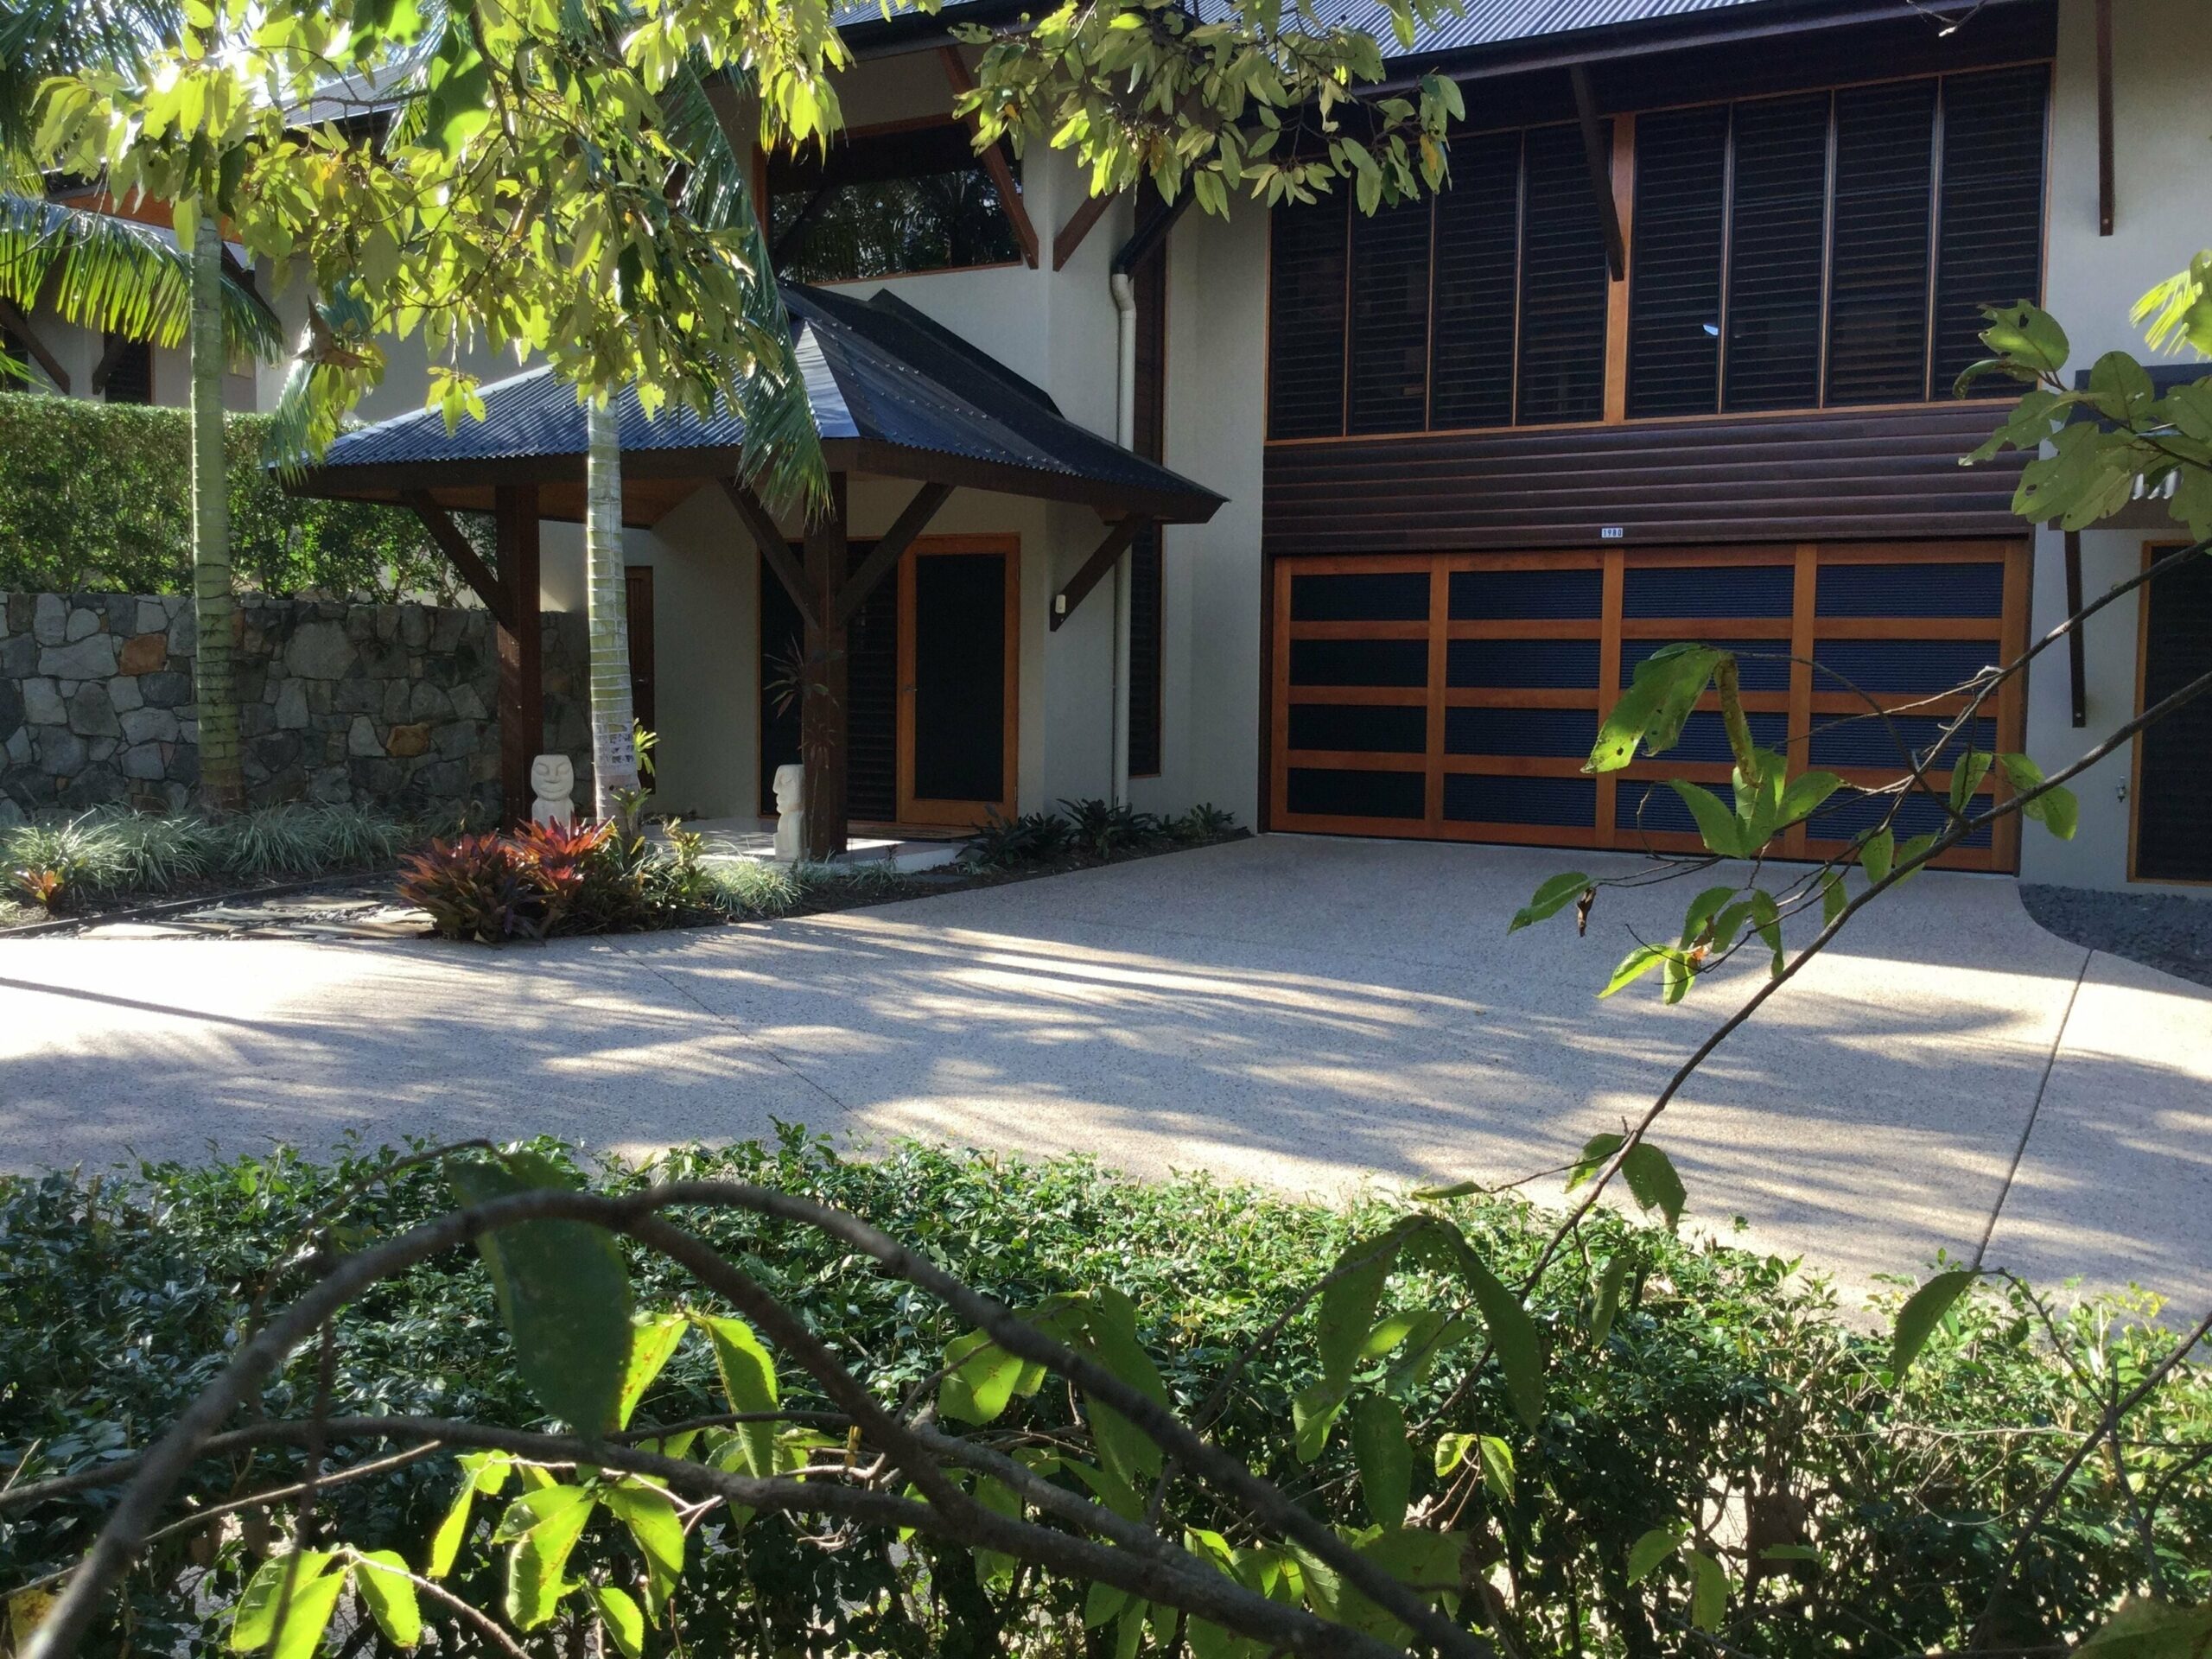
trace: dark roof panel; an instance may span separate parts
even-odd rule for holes
[[[1066,420],[1040,389],[887,293],[864,302],[846,295],[788,284],[784,294],[794,327],[796,357],[822,436],[914,452],[912,476],[928,476],[930,456],[978,464],[1012,492],[1083,499],[1103,491],[1126,493],[1179,521],[1204,521],[1224,498]],[[345,493],[350,474],[387,476],[392,468],[429,468],[421,483],[467,483],[469,468],[490,462],[583,455],[586,419],[573,387],[541,368],[483,387],[484,419],[465,419],[450,433],[437,410],[419,410],[342,435],[331,447],[311,487]],[[633,392],[619,398],[620,439],[627,454],[735,450],[745,441],[742,419],[726,408],[704,419],[687,408],[670,405],[649,419]]]

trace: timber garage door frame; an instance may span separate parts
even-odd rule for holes
[[[1913,742],[1933,738],[1926,721],[1961,712],[1965,699],[1905,686],[1916,676],[1950,683],[1947,660],[2009,661],[2025,648],[2032,547],[2025,539],[1601,549],[1580,551],[1277,556],[1268,569],[1263,779],[1269,829],[1284,831],[1694,854],[1703,849],[1678,800],[1657,784],[1675,777],[1726,790],[1732,769],[1718,736],[1717,698],[1707,695],[1677,750],[1599,778],[1582,774],[1586,747],[1571,747],[1616,700],[1638,647],[1696,639],[1812,659],[1833,646],[1883,669],[1853,675]],[[1862,700],[1805,661],[1745,663],[1745,703],[1768,747],[1787,743],[1792,771],[1820,766],[1861,785],[1892,783],[1905,771],[1889,732]],[[1293,586],[1301,575],[1427,576],[1426,614],[1356,620],[1294,618]],[[1425,641],[1425,661],[1402,650],[1400,667],[1354,684],[1318,683],[1310,664],[1293,684],[1293,654],[1306,641]],[[1397,747],[1293,747],[1294,705],[1309,705],[1306,732],[1385,707],[1424,711],[1398,721]],[[1882,808],[1879,802],[1845,794],[1818,820],[1785,833],[1782,856],[1819,859],[1841,852]],[[1513,573],[1556,576],[1596,603],[1531,605],[1550,614],[1452,614],[1453,577],[1466,576],[1467,611],[1484,611],[1479,592],[1515,592]],[[1400,808],[1411,807],[1418,776],[1420,813],[1381,817],[1316,809],[1316,798],[1361,772],[1390,773]],[[1976,747],[2022,748],[2026,688],[2018,676],[2005,683],[1969,735]],[[1557,711],[1529,721],[1555,734],[1548,742],[1508,741],[1517,752],[1466,752],[1446,734],[1453,723],[1497,735],[1515,723],[1457,710]],[[1939,861],[1954,868],[2001,872],[2018,868],[2018,820],[2010,817]],[[1485,671],[1481,642],[1517,642],[1526,683]],[[1670,592],[1669,570],[1700,614],[1652,615],[1649,594]],[[1898,818],[1901,836],[1941,824],[1936,803],[1912,803]],[[1517,818],[1481,817],[1479,804],[1520,796],[1535,804]],[[1759,589],[1788,600],[1719,613]],[[1993,770],[1983,798],[2005,786]],[[1935,763],[1947,774],[1956,747]]]

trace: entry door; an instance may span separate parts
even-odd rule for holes
[[[658,732],[655,692],[654,573],[652,566],[627,566],[625,570],[626,630],[634,720],[648,732]]]
[[[1012,817],[1016,796],[1019,542],[1017,537],[919,537],[901,558],[899,613],[899,817],[901,823],[967,826],[981,823],[992,812]]]
[[[2202,759],[2212,742],[2212,698],[2199,697],[2144,731],[2136,740],[2132,879],[2141,880],[2212,883],[2212,832],[2206,828],[2212,808],[2212,787]],[[2200,557],[2158,577],[2144,590],[2139,666],[2140,683],[2139,710],[2152,707],[2212,668],[2212,561]],[[2146,561],[2175,550],[2170,545],[2148,549]]]

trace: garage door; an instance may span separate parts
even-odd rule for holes
[[[1857,784],[1885,784],[1899,777],[1896,738],[1923,747],[1964,700],[1938,694],[2024,647],[2029,569],[2025,543],[1979,542],[1280,559],[1273,569],[1270,823],[1283,830],[1669,851],[1697,850],[1694,822],[1661,779],[1678,776],[1726,788],[1731,770],[1725,732],[1710,695],[1667,756],[1599,778],[1580,772],[1601,716],[1643,658],[1668,642],[1691,639],[1736,649],[1756,740]],[[1879,818],[1884,802],[1840,794],[1812,824],[1789,831],[1787,855],[1824,857]],[[1964,736],[1977,748],[2019,748],[2024,696],[2009,683]],[[2018,838],[2010,823],[1981,831],[1946,861],[1961,868],[2013,869]],[[1940,804],[1909,800],[1897,823],[1901,836],[1942,825]]]

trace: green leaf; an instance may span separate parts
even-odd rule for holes
[[[1687,1535],[1687,1529],[1677,1523],[1672,1526],[1647,1531],[1630,1546],[1627,1559],[1626,1579],[1630,1585],[1641,1581],[1662,1563],[1674,1555]]]
[[[1718,886],[1703,890],[1689,903],[1679,944],[1686,950],[1697,944],[1738,889],[1732,886]]]
[[[588,1438],[595,1438],[614,1424],[632,1336],[627,1273],[613,1236],[601,1228],[571,1221],[531,1221],[481,1234],[477,1242],[514,1347],[517,1367],[542,1407]],[[448,1179],[460,1203],[471,1206],[522,1192],[575,1185],[572,1176],[540,1154],[520,1151],[504,1154],[500,1163],[471,1160],[448,1166]]]
[[[1885,826],[1868,836],[1860,848],[1860,861],[1871,884],[1878,885],[1887,880],[1891,871],[1894,855],[1894,836],[1891,830]]]
[[[681,1313],[642,1317],[635,1321],[630,1354],[617,1402],[616,1427],[626,1427],[642,1396],[677,1350],[690,1324]]]
[[[1822,876],[1821,885],[1823,926],[1832,926],[1842,914],[1848,902],[1848,897],[1843,876],[1840,871],[1831,869]]]
[[[1389,1357],[1416,1332],[1432,1333],[1442,1325],[1444,1316],[1437,1310],[1417,1310],[1385,1316],[1376,1324],[1360,1349],[1359,1360],[1363,1363]]]
[[[2078,800],[2070,790],[2056,786],[2025,804],[2021,809],[2022,816],[2042,823],[2058,839],[2072,840],[2078,825]],[[2031,758],[2024,753],[2008,753],[1995,757],[2014,791],[2024,793],[2043,785],[2044,773]]]
[[[1130,1599],[1127,1592],[1103,1582],[1093,1581],[1087,1591],[1084,1612],[1084,1624],[1086,1629],[1096,1629],[1108,1624],[1122,1613]]]
[[[1440,1219],[1428,1223],[1449,1249],[1462,1275],[1469,1283],[1503,1376],[1508,1398],[1523,1423],[1533,1429],[1541,1415],[1544,1390],[1541,1341],[1534,1320],[1519,1300],[1483,1262],[1457,1228]]]
[[[1611,996],[1662,963],[1675,958],[1678,954],[1667,947],[1645,944],[1634,948],[1616,968],[1605,988],[1599,993],[1599,1000]]]
[[[1327,1442],[1332,1428],[1344,1403],[1344,1393],[1319,1382],[1294,1395],[1292,1403],[1295,1453],[1301,1463],[1310,1465],[1317,1460]]]
[[[1891,1361],[1891,1376],[1901,1382],[1938,1325],[1979,1275],[1975,1269],[1961,1268],[1938,1274],[1917,1289],[1900,1310],[1894,1330]]]
[[[1434,1473],[1440,1479],[1450,1476],[1464,1461],[1480,1437],[1474,1433],[1446,1432],[1440,1436],[1433,1450]]]
[[[1380,1235],[1354,1243],[1339,1255],[1320,1294],[1316,1320],[1316,1341],[1325,1384],[1338,1394],[1344,1390],[1375,1321],[1376,1310],[1405,1236],[1403,1223]]]
[[[264,1563],[249,1580],[234,1611],[227,1644],[232,1652],[248,1653],[267,1647],[276,1636],[279,1604],[285,1604],[284,1650],[289,1654],[311,1650],[327,1621],[345,1579],[343,1569],[334,1570],[334,1556],[327,1552],[308,1551],[276,1555]],[[306,1649],[296,1646],[296,1632],[315,1613],[310,1599],[317,1586],[327,1582],[328,1592]],[[286,1579],[291,1580],[287,1605]]]
[[[353,1560],[353,1583],[385,1640],[396,1648],[412,1649],[421,1641],[423,1626],[416,1586],[402,1556],[394,1550],[355,1553]]]
[[[472,1477],[465,1480],[433,1536],[425,1576],[434,1580],[444,1578],[451,1571],[460,1548],[467,1536],[476,1489],[476,1480]]]
[[[528,1494],[512,1505],[500,1527],[503,1533],[518,1510],[527,1509],[527,1526],[510,1550],[505,1606],[510,1621],[521,1630],[531,1630],[553,1619],[560,1599],[575,1586],[565,1580],[565,1567],[594,1505],[592,1493],[580,1487],[556,1485]]]
[[[1480,1181],[1470,1179],[1442,1186],[1414,1189],[1408,1196],[1417,1201],[1442,1201],[1475,1195],[1484,1190]]]
[[[1990,753],[1969,749],[1953,769],[1948,792],[1948,803],[1952,813],[1964,815],[1974,794],[1991,769],[1993,757]]]
[[[1568,1172],[1564,1191],[1570,1193],[1587,1181],[1595,1178],[1624,1143],[1624,1135],[1613,1132],[1602,1132],[1586,1141],[1578,1158]]]
[[[747,1323],[733,1316],[693,1315],[694,1319],[706,1328],[712,1342],[723,1391],[734,1413],[768,1413],[778,1409],[779,1395],[773,1358]],[[763,1478],[774,1476],[777,1425],[771,1421],[737,1425],[747,1472]]]
[[[1603,1347],[1618,1313],[1620,1297],[1630,1263],[1627,1251],[1618,1251],[1608,1261],[1601,1274],[1591,1318],[1590,1333],[1592,1347]]]
[[[1643,1210],[1658,1209],[1662,1212],[1670,1229],[1676,1227],[1686,1204],[1686,1187],[1666,1154],[1648,1141],[1639,1141],[1629,1150],[1622,1160],[1621,1175],[1638,1204]]]
[[[468,29],[450,27],[430,67],[423,143],[450,158],[491,123],[493,113],[489,102],[491,75],[489,66],[473,44]]]
[[[2012,305],[1984,308],[1991,325],[1980,334],[1981,340],[1994,354],[2042,374],[2052,374],[2063,368],[2070,353],[2070,345],[2063,330],[2054,318],[2036,306],[2022,302]]]
[[[1403,1526],[1411,1493],[1412,1454],[1403,1414],[1395,1402],[1378,1395],[1363,1397],[1353,1408],[1351,1440],[1359,1475],[1363,1504],[1372,1522],[1389,1529]]]
[[[1503,1439],[1493,1435],[1484,1435],[1479,1438],[1478,1451],[1483,1470],[1484,1485],[1500,1506],[1510,1505],[1513,1501],[1515,1484],[1515,1462],[1510,1446]]]
[[[1693,1576],[1691,1623],[1695,1629],[1709,1631],[1718,1629],[1725,1616],[1728,1590],[1728,1577],[1719,1560],[1702,1551],[1692,1550],[1688,1556]]]
[[[2083,1651],[2094,1649],[2100,1659],[2205,1659],[2212,1651],[2212,1600],[2185,1609],[2144,1595],[2128,1596],[2101,1626],[2081,1645]]]
[[[1075,1476],[1090,1489],[1094,1497],[1110,1511],[1126,1520],[1137,1520],[1143,1513],[1144,1503],[1133,1486],[1110,1471],[1070,1458],[1063,1462],[1062,1468]]]
[[[1840,776],[1825,771],[1812,771],[1800,774],[1787,784],[1780,797],[1778,828],[1785,828],[1809,817],[1844,785]]]
[[[1584,769],[1593,773],[1617,771],[1631,763],[1640,742],[1648,753],[1657,754],[1673,747],[1685,721],[1726,652],[1691,644],[1664,646],[1637,666],[1630,688],[1619,698],[1605,721]]]
[[[940,1384],[938,1400],[940,1415],[966,1422],[986,1425],[1004,1412],[1025,1370],[1024,1361],[994,1344],[986,1332],[976,1331],[946,1344],[943,1357],[947,1372]]]
[[[1702,841],[1708,850],[1721,857],[1748,857],[1756,849],[1756,845],[1745,845],[1745,824],[1717,794],[1693,783],[1669,779],[1666,785],[1684,804],[1696,821]]]
[[[646,1562],[648,1570],[647,1610],[658,1622],[683,1570],[686,1535],[676,1504],[665,1492],[641,1484],[626,1483],[599,1489],[599,1502],[624,1524]]]
[[[642,1659],[646,1622],[636,1601],[626,1592],[619,1587],[595,1584],[589,1586],[591,1598],[598,1610],[601,1623],[618,1650],[627,1659]]]
[[[1103,1286],[1092,1294],[1088,1325],[1091,1351],[1098,1362],[1121,1382],[1158,1403],[1166,1404],[1166,1390],[1156,1368],[1136,1337],[1135,1305],[1126,1294],[1112,1286]],[[1141,1478],[1157,1475],[1162,1464],[1159,1445],[1112,1408],[1085,1398],[1094,1438],[1103,1461],[1133,1485]]]
[[[1548,918],[1577,899],[1592,887],[1588,878],[1580,872],[1570,872],[1553,876],[1540,885],[1529,904],[1516,912],[1509,925],[1508,934]]]

